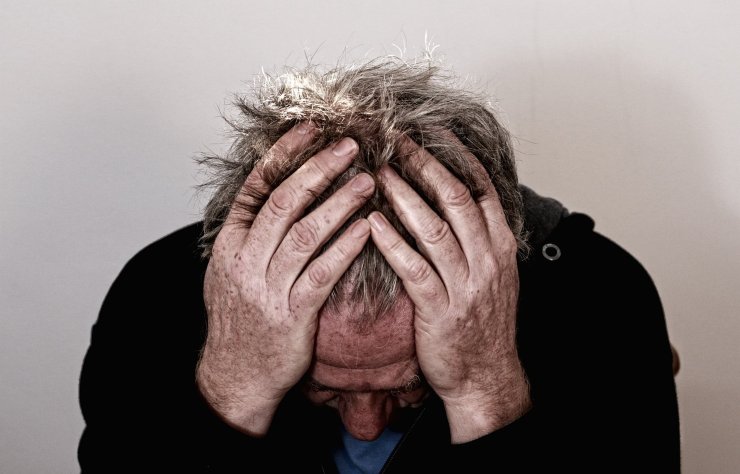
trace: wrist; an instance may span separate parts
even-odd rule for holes
[[[262,437],[266,435],[281,399],[271,398],[249,393],[244,390],[238,390],[228,384],[221,383],[218,378],[200,366],[196,375],[196,383],[201,394],[205,401],[215,413],[220,418],[227,424],[237,430],[254,437]]]
[[[523,374],[521,378],[511,382],[502,389],[485,391],[452,400],[443,400],[450,428],[451,442],[455,444],[465,443],[494,432],[510,424],[520,418],[530,410],[532,406],[528,383]]]

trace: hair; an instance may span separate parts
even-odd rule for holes
[[[209,171],[210,179],[201,186],[215,189],[204,211],[203,257],[210,257],[213,244],[247,176],[278,139],[300,121],[310,121],[318,130],[314,143],[284,166],[263,171],[265,179],[274,188],[317,152],[346,135],[352,138],[359,144],[358,155],[349,169],[329,186],[305,212],[310,212],[360,171],[375,176],[382,165],[387,163],[397,171],[414,187],[438,214],[442,215],[430,187],[409,180],[399,139],[405,135],[427,150],[469,188],[475,199],[483,193],[482,185],[476,183],[476,172],[462,153],[469,151],[482,163],[499,196],[508,224],[517,240],[520,253],[528,249],[523,232],[523,213],[510,134],[498,121],[491,105],[484,95],[461,87],[454,76],[429,57],[411,62],[395,57],[384,57],[359,64],[341,65],[326,69],[311,65],[298,69],[289,69],[278,75],[264,74],[257,79],[252,94],[235,95],[236,117],[226,118],[235,139],[225,155],[205,154],[198,160]],[[399,279],[370,239],[359,256],[338,282],[326,303],[330,308],[343,301],[358,305],[363,319],[371,321],[391,308],[401,287]],[[376,188],[375,193],[323,247],[322,252],[353,222],[375,210],[381,211],[406,240],[416,249],[415,241],[404,228],[380,190]],[[464,147],[450,139],[449,131],[455,134]]]

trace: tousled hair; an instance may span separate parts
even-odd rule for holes
[[[418,191],[438,214],[442,215],[429,186],[414,182],[407,176],[400,139],[407,136],[426,149],[468,187],[475,198],[479,197],[483,191],[475,178],[475,172],[463,155],[465,150],[449,139],[449,132],[454,133],[463,145],[482,163],[499,195],[508,224],[517,240],[520,251],[527,250],[523,230],[522,198],[519,192],[513,150],[509,133],[499,122],[484,95],[459,87],[456,79],[430,58],[409,62],[396,57],[386,57],[361,63],[323,70],[315,66],[289,70],[277,76],[263,75],[257,80],[252,94],[236,96],[234,102],[239,114],[227,120],[234,135],[234,142],[224,155],[206,154],[199,161],[210,173],[210,179],[202,186],[215,189],[204,211],[204,233],[201,240],[204,258],[210,256],[214,242],[247,176],[278,139],[300,121],[310,121],[318,129],[315,142],[285,165],[262,170],[266,181],[274,188],[317,152],[345,136],[353,138],[359,145],[358,155],[349,169],[330,185],[305,212],[310,212],[360,171],[375,176],[382,165],[387,163],[397,171]],[[343,300],[359,306],[363,321],[371,321],[391,308],[401,287],[399,279],[370,239],[362,252],[335,287],[327,303],[331,308]],[[378,187],[365,205],[355,213],[324,247],[329,246],[355,219],[365,217],[374,210],[379,210],[412,246],[416,246]]]

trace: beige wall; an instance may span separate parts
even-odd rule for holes
[[[522,179],[541,192],[560,198],[570,209],[591,213],[599,229],[635,254],[652,274],[665,303],[670,335],[684,362],[678,378],[685,472],[731,473],[740,469],[740,360],[737,279],[740,274],[740,160],[740,100],[739,7],[733,2],[646,1],[409,1],[245,2],[190,2],[12,1],[0,1],[0,297],[0,472],[75,472],[75,447],[83,425],[76,401],[77,378],[91,327],[105,292],[124,262],[140,247],[179,226],[198,219],[199,202],[191,196],[197,177],[191,158],[200,150],[223,148],[218,110],[229,93],[242,88],[260,68],[301,62],[304,48],[317,51],[317,61],[333,61],[346,44],[351,56],[384,54],[406,41],[411,52],[422,43],[427,30],[459,74],[481,82],[497,98],[518,141]]]

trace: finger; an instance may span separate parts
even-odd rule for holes
[[[255,218],[247,240],[259,256],[263,269],[267,270],[267,265],[290,228],[303,214],[307,206],[319,195],[343,172],[349,167],[358,149],[356,142],[349,138],[345,138],[333,146],[326,148],[306,161],[298,170],[279,185],[271,194]]]
[[[466,152],[464,155],[471,166],[476,171],[475,176],[478,178],[477,185],[483,192],[475,199],[481,211],[490,238],[489,242],[493,244],[493,249],[503,250],[506,253],[511,253],[516,254],[518,246],[517,241],[507,221],[505,212],[502,205],[499,195],[481,162],[471,152]]]
[[[291,285],[311,258],[321,247],[346,221],[356,211],[364,204],[373,193],[375,184],[372,178],[367,173],[360,173],[332,195],[316,209],[302,219],[293,224],[283,241],[275,252],[268,267],[267,279],[268,283],[275,280],[273,284]]]
[[[463,150],[462,154],[468,164],[474,171],[473,175],[475,180],[474,188],[482,190],[482,194],[475,199],[482,212],[491,236],[499,235],[502,231],[510,230],[507,223],[505,213],[498,194],[492,182],[488,172],[480,161],[458,138],[452,131],[445,130],[443,134]]]
[[[383,183],[383,193],[391,204],[394,211],[404,226],[414,238],[419,248],[429,259],[437,270],[443,281],[448,285],[461,278],[466,278],[468,270],[468,262],[449,224],[437,215],[416,192],[413,188],[388,166],[384,166],[379,173]]]
[[[302,274],[295,282],[291,290],[291,305],[293,310],[305,314],[317,314],[326,301],[332,290],[341,277],[361,252],[370,235],[370,227],[366,219],[359,219],[348,228],[326,251],[311,262]]]
[[[224,234],[235,233],[245,233],[251,226],[258,212],[269,196],[272,188],[264,178],[264,169],[269,166],[278,166],[283,162],[295,156],[313,140],[316,130],[309,122],[303,122],[298,124],[281,137],[271,148],[268,152],[255,166],[245,180],[236,197],[225,220],[222,231]]]
[[[449,303],[447,291],[442,281],[429,263],[420,254],[413,250],[382,214],[376,211],[370,214],[371,234],[373,241],[391,267],[401,280],[406,291],[416,307],[418,313],[423,316],[441,314],[445,312]]]
[[[424,183],[432,188],[436,202],[443,214],[445,220],[449,222],[470,267],[475,267],[481,258],[481,253],[490,247],[490,239],[488,230],[482,210],[473,198],[467,186],[458,179],[433,156],[427,151],[409,139],[405,137],[401,148],[407,157],[404,165],[410,176],[416,183]]]

